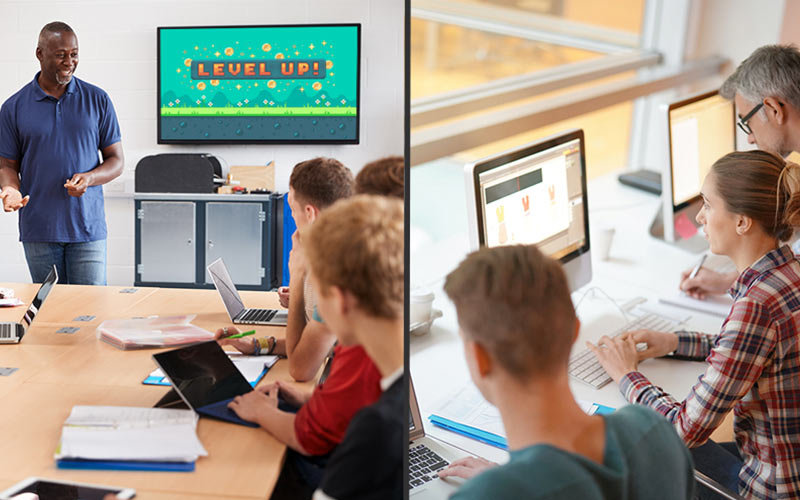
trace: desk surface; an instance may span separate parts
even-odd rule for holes
[[[168,388],[142,385],[142,380],[156,367],[150,356],[159,350],[123,351],[96,339],[95,327],[105,319],[152,315],[197,314],[193,324],[211,331],[231,323],[215,290],[139,288],[132,294],[120,293],[121,287],[103,287],[56,285],[21,343],[13,345],[0,345],[0,366],[19,368],[12,376],[0,377],[0,419],[5,423],[0,435],[0,481],[0,491],[29,476],[39,476],[134,488],[141,499],[238,498],[269,498],[280,471],[286,448],[264,431],[205,418],[200,418],[197,433],[210,456],[198,459],[195,473],[91,471],[57,470],[53,456],[65,420],[74,405],[110,405],[150,407],[163,396]],[[276,294],[267,292],[243,292],[243,301],[251,307],[279,308]],[[13,288],[20,299],[29,303],[39,285],[0,283],[0,287]],[[265,376],[264,381],[291,380],[286,361],[279,361]],[[19,321],[25,307],[0,308],[0,321]],[[258,332],[283,337],[283,327],[256,327]],[[55,333],[62,326],[80,327],[74,335]],[[89,322],[74,321],[80,315],[96,316]]]
[[[696,263],[699,257],[649,236],[649,225],[661,205],[658,197],[618,184],[616,174],[589,181],[590,234],[602,226],[616,229],[609,260],[603,262],[593,256],[593,282],[572,294],[582,326],[574,350],[582,350],[585,340],[595,341],[602,335],[613,331],[627,323],[611,299],[620,305],[639,297],[648,299],[646,305],[672,316],[690,316],[685,326],[702,331],[716,332],[723,318],[660,305],[657,298],[676,294],[680,272]],[[429,334],[410,339],[410,370],[425,426],[426,433],[476,455],[500,462],[507,460],[507,453],[498,449],[435,427],[427,422],[427,417],[449,396],[470,381],[462,350],[454,308],[442,291],[443,277],[459,263],[468,252],[467,236],[458,231],[439,241],[424,232],[427,222],[422,222],[415,228],[412,212],[411,282],[427,285],[436,295],[433,307],[443,311],[443,317],[435,321]],[[640,370],[655,383],[679,398],[684,397],[705,368],[705,363],[651,358],[640,364]],[[598,391],[572,379],[570,385],[574,396],[579,399],[615,407],[624,406],[626,402],[613,382]],[[451,201],[448,219],[466,218],[466,208],[460,210],[456,199]],[[453,175],[447,184],[455,192],[463,191],[463,181]],[[420,244],[414,246],[415,233]]]

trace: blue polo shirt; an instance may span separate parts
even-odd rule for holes
[[[93,170],[101,161],[99,151],[121,140],[120,129],[112,102],[105,91],[73,76],[61,98],[57,99],[45,93],[38,85],[38,72],[32,82],[5,101],[0,110],[0,157],[18,161],[20,166],[21,192],[23,196],[30,195],[30,202],[19,211],[19,224],[20,240],[26,242],[84,242],[105,239],[107,234],[102,186],[90,186],[81,197],[70,197],[63,184],[75,174]]]

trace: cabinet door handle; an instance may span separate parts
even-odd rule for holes
[[[212,240],[209,240],[208,243],[209,248],[213,248],[214,246],[214,244]]]
[[[187,241],[187,245],[189,246],[192,245],[192,239],[188,239]]]

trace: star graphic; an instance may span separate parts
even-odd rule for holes
[[[314,45],[313,43],[309,45],[309,49],[312,50],[316,47]]]
[[[239,84],[238,84],[234,87],[238,90],[241,90],[242,86]]]
[[[199,46],[195,45],[197,46],[194,46],[194,50],[199,50]]]
[[[323,46],[328,44],[327,43],[327,42],[323,40],[322,43]]]
[[[299,88],[300,92],[304,92],[304,88],[302,87]]]
[[[214,54],[214,55],[218,57],[222,54],[218,51],[217,50]]]
[[[177,73],[180,73],[181,71],[181,70],[179,67],[177,70]]]
[[[296,56],[299,55],[299,51],[295,51],[294,53]]]

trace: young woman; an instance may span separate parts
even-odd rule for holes
[[[748,498],[797,498],[800,494],[800,303],[800,263],[788,245],[780,243],[791,238],[794,226],[800,225],[800,167],[764,151],[729,153],[715,163],[705,180],[702,190],[704,204],[696,219],[702,224],[712,253],[730,256],[740,274],[730,290],[734,303],[718,335],[681,331],[672,333],[649,331],[630,332],[614,339],[603,337],[593,349],[628,401],[649,406],[668,418],[693,452],[697,468]],[[636,369],[639,360],[663,355],[673,353],[707,361],[707,368],[684,401],[678,401],[653,384]],[[733,408],[736,444],[707,442],[710,435]],[[647,343],[646,351],[636,353],[636,343]]]

